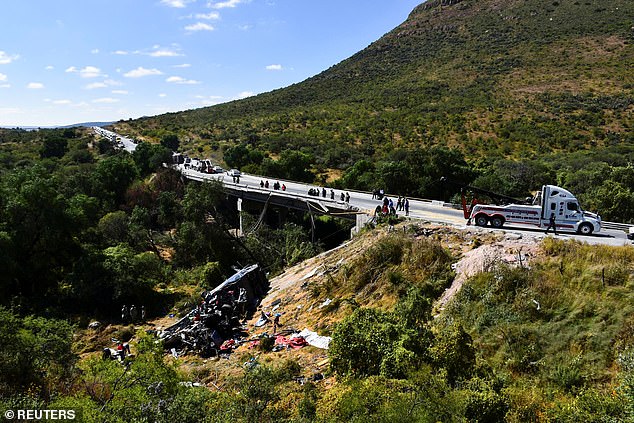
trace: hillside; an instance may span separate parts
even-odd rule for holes
[[[241,143],[275,155],[286,149],[299,149],[314,154],[317,166],[345,169],[360,158],[380,159],[396,149],[436,145],[454,146],[473,157],[524,157],[551,152],[565,152],[633,142],[628,130],[632,123],[634,77],[627,67],[634,57],[632,22],[634,7],[631,1],[619,0],[607,3],[596,0],[571,1],[517,0],[434,0],[419,5],[402,24],[363,50],[333,67],[303,82],[251,98],[211,107],[117,123],[118,129],[156,139],[169,132],[179,133],[187,149],[218,156],[218,149]]]
[[[329,351],[314,347],[276,350],[244,343],[227,356],[205,359],[191,355],[166,359],[178,367],[186,379],[207,387],[206,407],[212,413],[222,410],[222,420],[259,421],[273,418],[295,421],[391,421],[405,410],[398,421],[504,421],[511,422],[584,421],[626,421],[634,404],[631,357],[634,341],[633,328],[631,248],[593,246],[529,233],[521,235],[407,222],[388,232],[386,226],[368,231],[339,248],[304,261],[271,280],[271,288],[254,317],[245,325],[250,340],[258,338],[261,346],[273,330],[272,323],[256,328],[259,312],[281,313],[279,332],[292,333],[306,328],[332,337]],[[166,317],[149,326],[151,330],[174,320]],[[98,337],[106,339],[116,328],[110,327]],[[137,341],[147,327],[136,327]],[[93,330],[84,333],[95,338]]]

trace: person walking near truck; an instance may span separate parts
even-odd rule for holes
[[[556,219],[554,211],[553,213],[551,213],[549,220],[549,224],[547,228],[545,233],[548,234],[550,229],[552,228],[554,235],[557,235],[556,224]]]

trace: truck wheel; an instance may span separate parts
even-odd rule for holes
[[[500,228],[503,226],[504,222],[504,220],[500,217],[496,217],[498,216],[491,218],[491,226],[495,228]]]
[[[485,226],[488,224],[488,219],[486,215],[477,215],[475,219],[475,224],[478,226],[484,227]]]
[[[593,229],[594,229],[592,225],[588,223],[582,223],[579,227],[577,231],[579,234],[586,235],[590,235],[593,233]]]

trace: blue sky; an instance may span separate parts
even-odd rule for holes
[[[233,100],[287,86],[315,75],[362,49],[404,21],[415,6],[424,0],[218,0],[3,0],[0,6],[0,126],[14,125],[35,126],[61,125],[90,121],[110,121],[202,107]]]

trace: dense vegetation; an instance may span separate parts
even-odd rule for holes
[[[155,141],[173,132],[185,140],[181,147],[193,155],[209,156],[250,172],[277,177],[326,180],[352,188],[372,189],[383,185],[389,192],[433,198],[441,197],[435,183],[434,158],[440,158],[440,165],[463,166],[465,161],[472,172],[458,175],[485,188],[493,187],[505,194],[524,197],[544,182],[562,184],[580,196],[585,207],[599,212],[606,219],[632,221],[633,187],[627,176],[633,157],[632,121],[634,77],[627,64],[634,58],[632,23],[634,5],[629,1],[472,0],[432,1],[419,5],[404,23],[359,53],[316,76],[295,85],[228,104],[118,123],[117,128]]]
[[[406,22],[358,54],[305,82],[244,100],[208,108],[119,123],[117,129],[146,138],[133,154],[115,151],[110,144],[76,129],[32,131],[0,130],[0,412],[6,409],[76,408],[85,421],[440,421],[520,422],[531,421],[631,421],[634,411],[634,334],[631,249],[591,246],[547,240],[543,246],[546,256],[528,268],[489,267],[469,280],[441,316],[432,319],[431,304],[451,282],[454,257],[436,240],[400,234],[381,239],[320,284],[307,286],[313,295],[334,298],[324,312],[343,319],[333,328],[329,375],[336,379],[328,390],[311,381],[301,386],[295,381],[301,370],[297,362],[266,363],[255,360],[239,374],[229,375],[222,390],[214,391],[181,383],[195,378],[165,360],[161,346],[148,336],[135,337],[136,358],[123,365],[95,357],[73,336],[93,318],[114,322],[122,304],[146,304],[150,317],[187,304],[191,293],[214,285],[232,272],[232,266],[257,261],[273,272],[321,251],[320,244],[310,242],[302,216],[291,216],[283,228],[260,226],[240,242],[227,233],[236,217],[214,184],[184,184],[176,173],[159,167],[177,149],[214,158],[249,172],[360,189],[382,187],[393,193],[449,199],[456,190],[439,182],[441,176],[521,198],[544,183],[555,182],[578,194],[585,208],[599,211],[605,220],[634,220],[633,76],[631,72],[634,5],[630,1],[434,0],[415,9]],[[325,218],[315,226],[344,234],[348,228]],[[136,334],[125,326],[110,334],[125,339]],[[258,219],[246,216],[246,228]]]
[[[371,420],[424,421],[628,421],[634,408],[632,253],[629,248],[598,247],[553,241],[543,244],[547,257],[528,268],[492,267],[473,277],[440,317],[432,319],[431,306],[453,279],[451,265],[456,258],[435,239],[402,233],[383,236],[321,283],[307,286],[313,296],[334,298],[322,312],[342,319],[332,330],[329,375],[337,380],[329,390],[316,383],[297,384],[302,367],[295,361],[254,360],[240,373],[226,375],[221,392],[181,383],[205,377],[186,372],[165,360],[162,348],[152,337],[134,333],[132,326],[105,331],[103,337],[134,338],[135,358],[124,365],[89,354],[80,360],[78,353],[94,351],[73,335],[93,317],[114,321],[122,303],[145,304],[151,315],[162,314],[194,291],[217,284],[237,262],[259,261],[274,271],[318,252],[320,246],[311,243],[300,218],[278,230],[264,225],[240,243],[226,233],[232,215],[214,184],[184,184],[171,170],[156,168],[170,153],[160,144],[140,144],[136,153],[117,152],[79,130],[33,132],[4,131],[1,145],[5,159],[0,176],[0,240],[2,247],[0,275],[0,409],[59,408],[79,410],[85,421],[251,421],[274,420],[313,421]],[[457,150],[430,149],[425,163],[454,163],[455,173],[470,172]],[[330,226],[330,233],[348,230],[324,219],[319,225]],[[614,176],[626,181],[628,166]]]
[[[160,144],[140,143],[133,154],[114,150],[109,142],[79,129],[29,131],[1,130],[0,135],[0,327],[1,348],[0,397],[5,407],[40,408],[61,401],[71,407],[76,405],[95,417],[105,410],[113,414],[115,388],[107,384],[125,377],[127,371],[113,363],[77,362],[72,332],[86,325],[91,318],[117,323],[122,304],[146,305],[148,317],[163,315],[181,302],[186,304],[192,291],[214,287],[234,272],[233,267],[259,262],[267,271],[274,272],[321,251],[319,243],[312,243],[301,226],[303,220],[289,217],[284,228],[267,227],[266,222],[246,238],[246,244],[258,247],[251,249],[228,232],[237,218],[218,185],[211,183],[185,185],[179,174],[161,165],[171,160],[171,150]],[[176,371],[163,363],[155,348],[133,364],[134,380],[143,372],[142,384],[125,382],[128,389],[146,391],[148,380],[163,380],[171,395],[178,392]],[[338,224],[322,220],[331,233],[340,229]],[[125,411],[115,410],[118,420],[130,421]],[[116,336],[130,338],[135,333],[125,330]],[[88,395],[96,404],[86,403],[82,395]],[[174,375],[170,386],[165,375]]]

